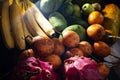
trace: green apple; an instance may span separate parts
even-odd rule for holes
[[[96,9],[92,6],[93,5],[89,3],[85,3],[84,5],[83,3],[82,10],[85,14],[88,14],[95,10]]]
[[[74,9],[73,14],[74,16],[79,17],[81,16],[81,10],[79,5],[77,4],[73,4],[73,11]]]

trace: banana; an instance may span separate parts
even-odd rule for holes
[[[1,29],[3,37],[5,44],[8,49],[14,48],[14,42],[13,37],[11,33],[11,29],[9,15],[9,0],[5,0],[2,5],[1,19],[1,25],[2,23]]]
[[[44,16],[34,3],[33,3],[29,1],[29,4],[33,5],[31,7],[32,14],[34,15],[35,19],[41,28],[47,35],[51,37],[54,33],[55,35],[55,32],[52,26],[49,22]]]
[[[24,20],[24,16],[27,9],[28,8],[25,2],[25,0],[23,0],[19,2],[19,5],[21,10],[23,21],[22,20],[23,24],[23,28],[24,36],[27,37],[28,35],[32,36],[32,35],[27,28],[27,26]]]
[[[11,6],[10,7],[10,13],[11,25],[12,29],[13,37],[15,41],[15,44],[18,49],[22,50],[26,48],[25,37],[24,36],[23,25],[23,21],[22,16],[19,5],[17,4],[16,0],[13,0],[13,2]]]
[[[46,37],[48,37],[42,30],[37,23],[31,11],[31,8],[28,8],[25,13],[24,18],[24,20],[30,33],[33,35],[31,36],[37,36],[38,35]]]

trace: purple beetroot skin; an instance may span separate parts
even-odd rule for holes
[[[11,80],[57,80],[57,75],[53,69],[53,67],[49,62],[45,62],[35,58],[36,57],[30,57],[28,58],[24,61],[19,62],[19,63],[15,68],[13,72]]]
[[[98,70],[97,65],[97,64],[93,59],[85,57],[81,56],[83,57],[75,56],[70,58],[66,60],[65,60],[64,64],[65,74],[65,80],[102,80],[102,78]]]

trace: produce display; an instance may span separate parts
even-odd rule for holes
[[[8,50],[14,49],[18,50],[19,54],[18,58],[11,72],[10,76],[10,80],[107,80],[110,72],[110,68],[104,63],[104,58],[111,55],[111,47],[118,39],[120,28],[120,9],[115,3],[110,3],[105,5],[101,5],[99,0],[80,0],[76,1],[72,0],[39,0],[35,1],[25,0],[6,0],[2,2],[1,19],[1,27],[0,29],[2,36],[3,43]],[[113,55],[112,56],[119,58]],[[112,62],[108,62],[112,64]]]

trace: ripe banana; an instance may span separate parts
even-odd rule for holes
[[[28,8],[25,2],[25,0],[21,1],[20,0],[19,5],[21,10],[23,21],[23,28],[24,36],[27,37],[28,35],[32,36],[28,29],[27,30],[27,26],[24,20],[24,16],[27,9]]]
[[[7,48],[9,49],[14,48],[14,41],[11,31],[10,21],[9,16],[9,0],[5,0],[3,3],[2,7],[1,20],[1,25],[2,23],[1,29],[3,36],[4,41]]]
[[[48,37],[42,30],[37,23],[31,11],[31,8],[28,8],[25,13],[24,18],[24,20],[30,33],[33,35],[31,36],[37,36],[38,35],[46,37]]]
[[[40,11],[34,3],[30,2],[30,3],[32,6],[31,5],[31,10],[37,22],[41,28],[47,35],[51,37],[54,33],[55,35],[55,32],[52,26],[49,22]]]
[[[26,47],[25,39],[24,35],[23,26],[22,14],[21,13],[20,8],[16,2],[16,0],[13,0],[13,2],[11,6],[10,7],[10,15],[11,23],[12,31],[15,42],[16,47],[21,50],[25,49]]]

